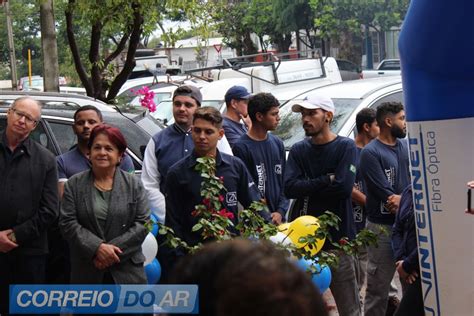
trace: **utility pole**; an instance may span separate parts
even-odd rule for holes
[[[10,59],[12,84],[12,90],[17,90],[17,80],[16,61],[14,45],[12,24],[11,15],[9,8],[9,4],[8,0],[4,1],[0,0],[0,3],[4,2],[4,8],[6,17],[7,31],[8,42]]]

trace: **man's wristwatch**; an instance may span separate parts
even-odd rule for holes
[[[10,232],[12,233],[8,234],[8,238],[13,242],[15,243],[17,242],[15,233],[14,232]]]

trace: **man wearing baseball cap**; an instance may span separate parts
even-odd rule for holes
[[[245,87],[241,86],[233,86],[225,93],[225,100],[227,109],[223,123],[223,127],[226,136],[231,147],[233,147],[235,143],[242,135],[246,134],[251,123],[248,117],[248,101],[251,95]],[[240,123],[242,119],[245,124]]]
[[[328,210],[336,214],[341,219],[339,230],[331,229],[330,233],[333,241],[338,242],[342,237],[355,238],[355,226],[353,216],[351,195],[356,173],[356,146],[353,140],[337,135],[331,131],[330,126],[335,114],[335,108],[332,100],[328,97],[316,94],[310,94],[301,102],[292,106],[293,112],[301,113],[302,124],[307,138],[297,143],[291,148],[286,166],[284,181],[286,197],[296,200],[287,220],[291,221],[302,215],[310,215],[318,217]],[[359,296],[355,270],[355,260],[353,256],[338,253],[339,261],[338,267],[332,270],[331,290],[336,302],[339,315],[361,315]],[[334,248],[331,243],[326,242],[323,249],[330,251]]]

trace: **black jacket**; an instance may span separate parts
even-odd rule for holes
[[[55,156],[43,146],[28,138],[11,153],[6,143],[6,137],[4,131],[0,136],[0,230],[13,229],[19,247],[11,251],[24,254],[39,255],[48,253],[47,229],[58,217],[59,209],[57,185],[57,170]]]

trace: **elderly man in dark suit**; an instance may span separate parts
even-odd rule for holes
[[[10,284],[32,284],[45,283],[46,255],[48,251],[47,230],[57,217],[58,213],[57,173],[54,155],[29,137],[30,133],[36,128],[41,116],[41,105],[35,100],[29,97],[23,97],[14,101],[8,112],[6,129],[0,135],[0,304],[0,313],[5,316],[8,311],[8,290]]]

